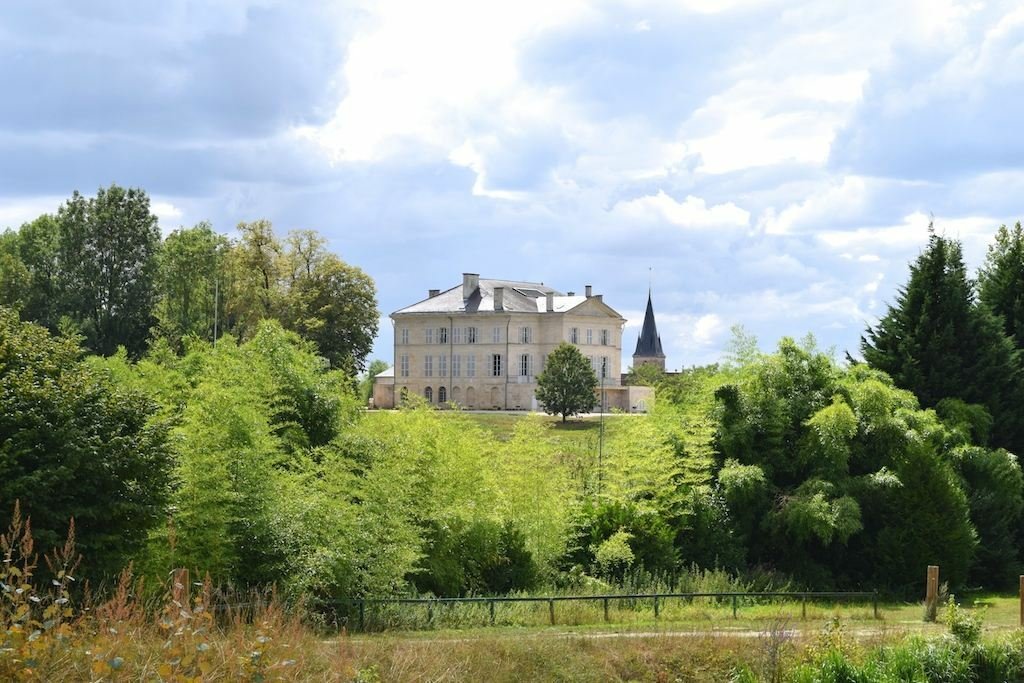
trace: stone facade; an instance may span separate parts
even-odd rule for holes
[[[443,291],[431,290],[427,299],[390,314],[394,325],[394,369],[379,377],[374,386],[374,407],[390,408],[405,395],[416,395],[437,406],[457,405],[469,409],[536,410],[540,408],[535,397],[536,377],[542,370],[547,356],[562,342],[574,343],[589,360],[602,383],[606,407],[630,411],[645,409],[651,398],[636,387],[624,387],[620,381],[623,318],[587,285],[584,295],[563,294],[543,284],[479,278],[476,274],[464,274],[462,285]]]

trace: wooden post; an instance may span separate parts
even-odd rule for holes
[[[555,625],[555,617],[554,604],[554,600],[549,598],[548,600],[549,612],[549,620],[551,625]]]
[[[1024,575],[1020,575],[1020,625],[1024,628]]]
[[[604,621],[609,622],[609,601],[608,597],[603,599]]]
[[[653,604],[654,616],[655,619],[658,619],[659,615],[659,602],[658,597],[659,596],[655,595]],[[1024,619],[1024,607],[1022,607],[1022,619]],[[1022,586],[1024,586],[1024,577],[1022,577]],[[1024,595],[1024,592],[1021,594]]]
[[[489,600],[489,610],[490,624],[493,626],[495,623],[495,604],[494,600]]]
[[[933,622],[936,621],[938,605],[939,567],[934,565],[929,565],[927,569],[926,597],[925,606],[925,621]]]

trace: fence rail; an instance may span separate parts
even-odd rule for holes
[[[801,602],[801,618],[806,619],[807,601],[832,599],[846,600],[871,599],[874,619],[879,619],[879,591],[842,592],[834,591],[817,591],[795,592],[770,591],[766,592],[712,592],[613,594],[558,596],[526,596],[520,597],[506,596],[451,598],[355,598],[336,601],[332,604],[358,607],[358,630],[365,630],[367,607],[397,605],[425,605],[427,609],[427,621],[432,624],[434,607],[445,605],[470,604],[487,604],[489,608],[489,622],[495,624],[495,605],[509,603],[548,603],[549,624],[556,625],[555,604],[561,602],[603,602],[604,621],[610,621],[609,608],[611,601],[634,600],[652,600],[654,617],[659,619],[660,609],[669,600],[680,600],[706,598],[731,600],[732,618],[737,619],[740,599],[783,598]]]

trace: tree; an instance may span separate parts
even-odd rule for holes
[[[1024,417],[1017,408],[1024,388],[1018,355],[1012,341],[1004,334],[1000,320],[983,304],[976,303],[973,284],[967,276],[959,242],[931,233],[927,248],[910,267],[910,278],[886,314],[861,342],[862,354],[870,365],[889,374],[897,386],[913,391],[924,407],[935,407],[944,398],[954,398],[985,406],[993,418],[992,443],[1015,452],[1024,452]]]
[[[544,369],[537,378],[536,396],[548,414],[561,414],[563,423],[570,416],[592,410],[598,402],[595,392],[598,386],[598,379],[590,364],[576,346],[563,342],[548,356]]]
[[[379,359],[375,359],[369,365],[364,375],[359,383],[359,394],[363,404],[366,405],[367,401],[372,395],[374,378],[389,367],[388,363]]]
[[[87,199],[76,191],[57,212],[56,289],[60,304],[60,312],[69,316],[82,332],[87,347],[98,354],[110,355],[121,345],[135,358],[145,350],[156,297],[157,252],[160,246],[160,234],[156,216],[151,213],[149,199],[144,190],[112,185],[99,190],[96,197]]]
[[[655,386],[665,377],[665,371],[655,365],[649,363],[629,368],[625,381],[628,385]]]
[[[161,332],[173,343],[178,343],[183,337],[192,336],[207,340],[213,339],[217,301],[223,260],[229,247],[227,239],[214,231],[209,223],[203,222],[191,228],[179,228],[166,237],[160,252],[158,282],[160,298],[156,315]]]
[[[141,393],[114,385],[108,375],[79,360],[80,351],[74,339],[52,337],[42,326],[19,322],[13,311],[0,309],[0,526],[6,526],[14,499],[31,518],[34,537],[48,549],[64,541],[70,517],[75,519],[78,549],[89,559],[84,566],[91,576],[109,576],[119,570],[142,546],[151,529],[163,519],[170,493],[172,464],[166,425],[153,419],[156,406]]]
[[[985,262],[978,274],[978,287],[979,299],[996,314],[1002,317],[1005,333],[1013,338],[1018,349],[1024,348],[1024,229],[1019,221],[1012,229],[1002,225],[996,233],[994,244],[990,245]]]
[[[36,322],[55,331],[60,314],[56,288],[57,268],[58,227],[55,218],[50,215],[44,215],[31,222],[22,225],[18,231],[7,231],[0,238],[0,304],[19,309],[22,319]]]
[[[373,280],[359,268],[347,264],[332,254],[324,253],[314,265],[304,267],[295,278],[287,296],[287,306],[283,321],[288,327],[316,344],[321,355],[329,360],[332,366],[355,372],[363,369],[378,329],[379,314]]]

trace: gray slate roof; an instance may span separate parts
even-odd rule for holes
[[[657,331],[650,291],[643,324],[640,336],[638,340],[634,356],[641,357],[652,357],[665,358],[663,351],[660,336]]]
[[[568,311],[586,301],[586,297],[578,295],[568,296],[540,283],[480,278],[478,287],[468,299],[463,299],[462,284],[444,291],[435,296],[398,310],[393,314],[422,313],[457,313],[494,312],[494,287],[503,287],[503,312],[544,313],[546,309],[546,293],[554,293],[554,312]]]

